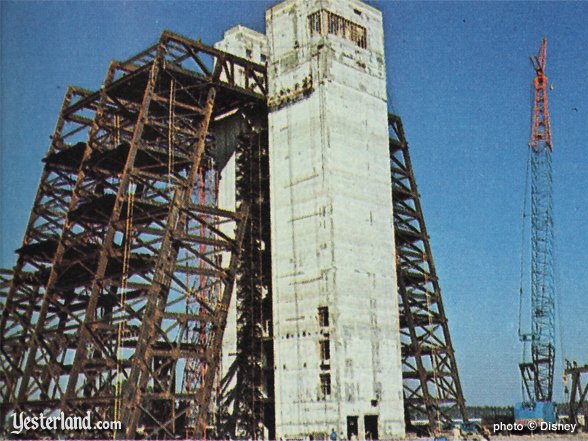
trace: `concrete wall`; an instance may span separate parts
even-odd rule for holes
[[[347,416],[358,417],[358,433],[365,432],[364,419],[365,415],[377,415],[380,439],[404,436],[401,365],[387,127],[387,112],[382,18],[378,11],[358,1],[316,1],[288,0],[268,10],[266,16],[269,57],[270,102],[273,108],[269,116],[273,275],[276,423],[277,436],[290,438],[334,430],[347,437]],[[367,28],[367,49],[336,35],[311,35],[307,16],[320,9],[325,9]],[[329,307],[329,327],[319,326],[319,307]],[[321,340],[330,343],[330,360],[324,360],[320,352]],[[330,395],[321,390],[321,375],[330,377]]]

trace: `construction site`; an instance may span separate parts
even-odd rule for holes
[[[519,314],[530,319],[528,330],[519,328],[518,337],[525,349],[516,374],[524,394],[505,419],[480,417],[468,409],[451,332],[456,318],[446,315],[439,278],[402,116],[389,111],[383,13],[361,0],[284,0],[266,9],[264,33],[235,23],[216,44],[165,30],[154,45],[129,51],[129,58],[105,65],[104,81],[91,90],[74,86],[67,88],[48,150],[42,160],[42,174],[14,266],[1,272],[0,387],[2,437],[8,439],[331,439],[454,439],[456,429],[462,439],[532,434],[542,423],[554,425],[550,436],[587,437],[588,353],[573,354],[564,367],[565,405],[556,403],[556,320],[552,179],[552,129],[548,105],[547,40],[537,41],[528,71],[533,95],[528,151],[529,211],[529,298],[525,301],[522,287]],[[118,423],[99,428],[54,426],[17,434],[14,429],[19,414],[54,416]]]

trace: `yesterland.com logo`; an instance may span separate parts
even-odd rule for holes
[[[98,421],[95,426],[92,424],[90,411],[88,411],[85,416],[65,416],[63,412],[60,412],[59,415],[51,416],[47,416],[42,413],[32,416],[28,415],[24,412],[16,413],[12,413],[12,423],[13,429],[11,433],[19,435],[24,431],[51,430],[59,430],[63,431],[68,430],[79,431],[86,430],[99,429],[103,430],[106,429],[121,430],[121,421]]]

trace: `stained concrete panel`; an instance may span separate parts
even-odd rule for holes
[[[272,230],[276,415],[277,435],[296,437],[313,432],[346,431],[346,416],[357,415],[361,432],[365,415],[377,415],[380,437],[396,437],[404,435],[401,368],[388,144],[387,111],[381,14],[358,1],[338,2],[329,1],[307,2],[289,0],[271,9],[266,14],[269,56],[270,99],[290,94],[308,76],[312,77],[313,90],[309,96],[274,109],[269,115]],[[365,26],[368,33],[367,51],[337,36],[327,35],[310,37],[308,15],[323,8]],[[319,326],[317,309],[328,305],[330,318],[328,330]],[[321,391],[320,374],[329,374],[332,392],[326,397]],[[321,361],[320,341],[327,338],[330,343],[330,361]]]

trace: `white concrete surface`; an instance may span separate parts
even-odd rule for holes
[[[269,57],[270,102],[275,103],[269,116],[272,237],[276,421],[277,437],[296,438],[312,433],[336,431],[347,437],[347,416],[358,417],[358,434],[366,433],[364,416],[377,415],[380,440],[404,436],[401,362],[388,141],[386,88],[382,17],[379,11],[359,1],[319,1],[287,0],[268,10],[266,16]],[[323,8],[367,29],[367,49],[339,35],[311,35],[307,16]],[[330,339],[330,363],[322,368],[318,342]],[[318,325],[318,309],[321,305],[329,307],[330,325],[327,330]],[[331,374],[331,395],[321,394],[320,374]],[[313,89],[304,95],[295,93],[309,77]]]
[[[365,416],[377,416],[379,439],[404,437],[401,361],[388,142],[386,87],[382,17],[379,11],[358,0],[286,0],[266,12],[266,36],[241,26],[229,29],[216,47],[257,62],[268,61],[270,115],[269,120],[275,373],[276,437],[303,439],[308,434],[329,433],[334,428],[340,435],[347,436],[347,417],[357,417],[359,438],[366,433]],[[367,33],[367,48],[360,47],[341,32],[337,35],[328,32],[328,23],[324,23],[323,34],[311,33],[308,16],[319,10],[326,10],[365,28]],[[221,202],[229,209],[234,188],[234,169],[229,161],[221,182]],[[235,310],[230,309],[231,321],[225,335],[223,366],[227,368],[235,349]],[[319,327],[318,307],[329,307],[329,327]],[[321,390],[321,374],[330,376],[332,393],[325,395]],[[330,342],[330,361],[321,360],[320,341]]]

